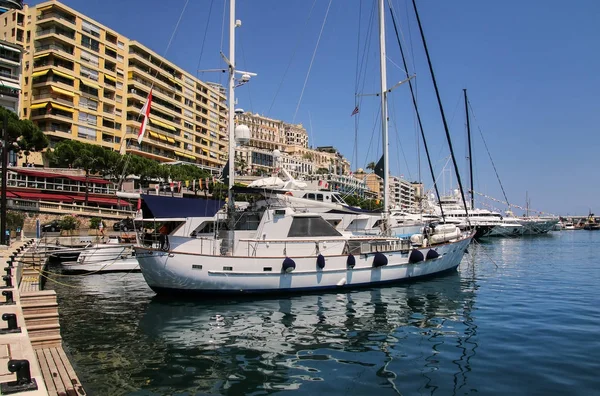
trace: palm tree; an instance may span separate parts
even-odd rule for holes
[[[376,167],[376,163],[375,162],[371,162],[367,164],[366,169],[368,169],[374,172],[374,171]]]

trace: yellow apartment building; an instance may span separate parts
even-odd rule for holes
[[[32,119],[49,138],[52,146],[62,140],[69,139],[100,145],[108,149],[145,156],[162,162],[183,161],[209,168],[221,167],[225,162],[228,142],[227,131],[227,104],[223,89],[213,83],[205,83],[149,49],[139,42],[129,39],[57,1],[47,1],[31,7],[26,5],[22,10],[10,10],[0,16],[0,39],[23,46],[20,117]],[[142,146],[136,142],[141,120],[140,111],[152,87],[153,95],[150,120]]]

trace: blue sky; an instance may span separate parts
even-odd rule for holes
[[[479,134],[481,127],[510,202],[524,206],[527,191],[534,209],[557,214],[585,214],[590,209],[600,214],[600,184],[598,151],[600,147],[599,126],[600,59],[598,52],[600,1],[580,0],[569,5],[563,1],[545,0],[491,2],[478,0],[448,1],[419,1],[418,5],[463,178],[466,184],[466,138],[462,89],[467,88],[476,119],[472,119],[476,191],[502,200],[502,193]],[[238,68],[259,73],[250,83],[236,91],[239,107],[289,122],[301,123],[308,129],[312,146],[333,145],[353,161],[355,125],[358,121],[358,162],[353,168],[362,167],[381,156],[380,126],[377,122],[378,98],[362,96],[358,120],[350,116],[355,104],[357,61],[365,54],[367,60],[360,74],[362,94],[377,91],[379,74],[376,30],[366,46],[370,18],[374,0],[333,0],[297,115],[296,109],[329,2],[324,0],[237,0],[237,17],[244,23],[237,32],[238,46],[237,50]],[[220,55],[224,0],[190,0],[171,46],[167,46],[186,1],[133,0],[92,2],[85,0],[63,0],[67,5],[132,39],[136,39],[192,73],[199,69],[222,67]],[[392,0],[400,20],[412,75],[416,73],[418,98],[434,163],[441,187],[448,189],[455,178],[442,171],[448,153],[431,81],[409,0]],[[390,99],[390,162],[393,173],[414,181],[418,178],[416,128],[407,85],[392,92]],[[400,54],[388,20],[388,86],[403,79]],[[432,181],[421,159],[423,179],[429,187]],[[202,74],[201,79],[219,81],[220,75]],[[361,51],[357,56],[360,24]],[[223,49],[226,53],[228,40],[225,33]]]

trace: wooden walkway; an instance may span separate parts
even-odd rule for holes
[[[87,395],[84,390],[62,346],[56,293],[51,290],[42,290],[42,278],[39,271],[45,266],[45,258],[26,247],[14,258],[13,278],[13,285],[19,285],[12,290],[15,304],[11,306],[16,308],[18,325],[23,329],[20,340],[21,348],[30,351],[26,358],[30,364],[32,378],[37,378],[38,391],[14,394],[19,395],[67,395]],[[3,348],[3,341],[6,335],[0,335],[0,355],[9,357],[0,357],[0,382],[15,381],[15,374],[6,372],[8,359],[20,359],[25,358],[16,353],[10,353],[19,349],[14,346],[14,341],[6,344],[6,352]],[[1,313],[6,306],[0,306]]]

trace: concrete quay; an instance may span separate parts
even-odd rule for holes
[[[5,264],[5,275],[0,283],[0,314],[3,322],[0,322],[0,382],[2,387],[1,394],[25,395],[29,396],[46,395],[82,395],[86,394],[77,376],[62,347],[56,293],[52,291],[43,291],[43,271],[46,257],[34,251],[33,239],[14,242],[10,247],[0,246],[0,258]]]

